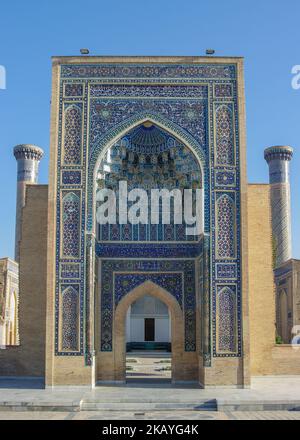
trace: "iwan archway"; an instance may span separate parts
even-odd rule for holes
[[[196,316],[197,298],[200,294],[196,278],[196,257],[202,258],[203,248],[203,196],[197,201],[193,199],[192,204],[199,203],[200,215],[197,220],[201,225],[197,232],[190,234],[185,233],[191,227],[186,223],[184,197],[186,189],[196,195],[195,189],[203,194],[203,172],[198,158],[188,146],[152,120],[147,119],[132,127],[107,148],[97,161],[97,171],[95,175],[95,189],[97,202],[95,206],[97,225],[95,233],[96,245],[96,261],[98,280],[95,292],[96,302],[95,310],[96,322],[95,332],[96,356],[95,379],[97,383],[106,381],[121,382],[125,381],[125,315],[119,320],[118,311],[124,302],[136,300],[132,293],[137,288],[145,295],[147,291],[138,287],[152,282],[152,287],[148,293],[155,297],[160,289],[168,293],[177,305],[170,308],[171,315],[178,316],[178,306],[181,313],[181,323],[172,328],[173,372],[172,377],[173,381],[197,381],[196,341],[197,329]],[[116,224],[99,223],[98,210],[101,205],[99,194],[105,188],[116,195],[115,203],[120,212],[120,182],[125,183],[128,193],[141,188],[148,199],[146,219],[139,218],[136,224],[128,220],[123,224],[118,221],[120,217],[116,217]],[[156,206],[158,222],[152,223],[152,189],[156,191],[177,191],[178,200],[174,195],[166,203],[166,209],[162,198]],[[181,223],[174,222],[174,211],[182,203]],[[164,212],[169,212],[169,223],[164,223],[163,218]],[[122,332],[122,348],[118,344],[118,338]],[[190,359],[183,368],[184,359]],[[105,366],[110,364],[111,368],[106,370]],[[125,209],[131,209],[129,202]],[[122,352],[122,361],[118,358]],[[179,349],[177,340],[181,342]]]
[[[184,340],[184,349],[179,351],[174,365],[180,365],[182,373],[174,366],[174,380],[197,380],[204,385],[244,385],[248,380],[247,266],[245,160],[242,61],[235,59],[179,58],[109,58],[94,57],[88,58],[55,59],[53,78],[49,204],[49,235],[47,283],[47,384],[80,384],[89,384],[99,381],[123,381],[123,364],[118,357],[119,329],[116,317],[120,305],[132,298],[132,292],[148,281],[163,289],[176,299],[182,312],[183,330],[178,337]],[[192,240],[183,238],[184,228],[129,226],[98,228],[96,222],[96,197],[98,181],[107,179],[114,186],[118,179],[110,171],[100,172],[101,162],[111,163],[107,153],[111,148],[117,176],[122,174],[126,165],[128,181],[138,180],[144,171],[144,187],[150,188],[160,172],[171,185],[187,164],[198,164],[201,178],[184,182],[185,178],[194,175],[197,168],[185,170],[183,185],[192,183],[204,191],[204,233]],[[151,130],[157,134],[146,158],[138,140]],[[194,372],[195,363],[189,360],[197,357],[198,377]],[[174,178],[174,153],[179,155]],[[115,146],[125,148],[120,155],[113,151]],[[124,140],[124,145],[115,145]]]

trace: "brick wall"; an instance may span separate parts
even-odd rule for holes
[[[47,219],[48,185],[27,185],[26,192],[26,204],[22,211],[20,254],[19,279],[20,302],[19,307],[20,329],[20,347],[10,347],[4,350],[0,350],[0,376],[23,376],[40,377],[45,375],[45,340],[46,318],[46,262],[47,240]]]

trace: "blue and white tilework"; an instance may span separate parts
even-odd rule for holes
[[[204,206],[205,232],[209,237],[209,263],[206,267],[206,281],[199,283],[207,293],[209,324],[204,332],[209,340],[205,343],[209,350],[204,357],[207,366],[211,356],[240,356],[242,352],[241,338],[240,219],[239,128],[238,124],[237,69],[235,64],[213,63],[194,64],[138,63],[89,63],[88,58],[86,64],[65,64],[60,67],[58,151],[57,159],[56,292],[56,323],[55,346],[57,355],[85,355],[88,362],[91,349],[88,324],[90,320],[88,304],[93,295],[101,295],[104,301],[99,312],[101,317],[101,346],[96,349],[112,350],[112,325],[116,303],[121,296],[128,294],[128,280],[136,285],[147,278],[166,288],[177,300],[182,307],[185,319],[185,351],[195,351],[196,347],[195,261],[204,251],[200,240],[191,242],[180,239],[182,231],[167,230],[161,231],[145,228],[104,231],[114,240],[102,240],[99,234],[95,244],[97,257],[102,259],[102,292],[90,290],[91,283],[86,283],[87,273],[95,275],[95,267],[87,267],[87,234],[97,234],[95,216],[97,181],[96,174],[108,148],[138,131],[141,125],[149,120],[168,141],[163,144],[169,149],[181,146],[188,149],[201,170],[201,183],[204,189]],[[115,275],[118,288],[113,291],[112,284],[105,289]],[[163,237],[170,237],[166,244]],[[138,155],[145,154],[139,149]],[[120,275],[121,269],[126,275]]]

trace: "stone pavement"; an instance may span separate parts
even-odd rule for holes
[[[143,351],[127,353],[126,358],[126,376],[128,380],[132,381],[136,379],[157,380],[161,380],[166,379],[171,380],[171,353],[154,351],[149,351],[144,352]]]
[[[278,417],[281,410],[298,410],[291,415],[296,418],[300,411],[300,376],[285,376],[252,378],[251,389],[217,388],[202,389],[196,384],[171,384],[171,359],[169,353],[147,352],[131,352],[127,357],[126,363],[127,371],[127,383],[122,386],[99,386],[94,389],[87,387],[60,387],[44,389],[44,385],[42,381],[30,379],[0,379],[0,416],[4,416],[1,411],[34,411],[74,413],[72,417],[81,417],[78,412],[82,415],[88,412],[94,411],[95,416],[109,411],[110,416],[114,414],[124,414],[128,416],[140,411],[147,412],[147,418],[156,411],[160,411],[158,418],[166,411],[176,411],[176,416],[188,410],[189,417],[195,411],[195,418],[204,410],[209,411],[210,416],[217,411],[219,415],[234,411],[235,417],[239,417],[239,411],[243,411],[243,417],[254,411],[277,411]]]
[[[89,410],[100,411],[108,410],[115,411],[129,411],[133,412],[141,410],[149,412],[156,410],[164,411],[177,410],[204,410],[235,411],[242,410],[246,411],[295,409],[300,410],[300,377],[267,377],[263,378],[253,378],[251,389],[201,389],[195,385],[172,385],[168,383],[160,383],[130,382],[123,386],[104,386],[93,389],[81,387],[59,387],[52,389],[43,389],[41,382],[30,380],[0,380],[0,411],[2,410],[69,411]]]
[[[278,411],[241,411],[231,412],[227,411],[223,412],[219,411],[218,412],[196,411],[186,411],[179,410],[175,411],[159,411],[141,413],[141,411],[137,412],[104,411],[100,412],[92,412],[82,411],[78,412],[44,411],[40,412],[36,411],[22,411],[18,412],[14,411],[4,411],[0,412],[0,420],[193,420],[197,421],[208,420],[292,420],[300,420],[300,412]]]

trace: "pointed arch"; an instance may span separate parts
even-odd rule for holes
[[[109,130],[100,140],[91,152],[89,160],[88,177],[88,189],[89,187],[87,210],[87,230],[92,231],[95,227],[95,205],[94,201],[95,197],[94,190],[97,170],[107,150],[128,132],[141,124],[148,122],[152,123],[173,136],[186,146],[193,152],[199,163],[203,182],[207,182],[208,176],[208,172],[205,172],[207,167],[206,156],[203,150],[197,141],[184,129],[175,123],[160,115],[150,112],[141,112],[116,125],[113,129]],[[207,184],[203,187],[208,188]]]
[[[184,323],[183,314],[180,305],[173,295],[150,280],[147,280],[125,295],[118,304],[115,311],[114,322],[114,345],[116,368],[120,373],[118,380],[125,381],[126,369],[126,331],[125,327],[127,310],[131,304],[146,295],[150,295],[162,301],[168,307],[171,317],[172,363],[172,377],[175,381],[180,374],[180,360],[182,357],[184,349]]]

